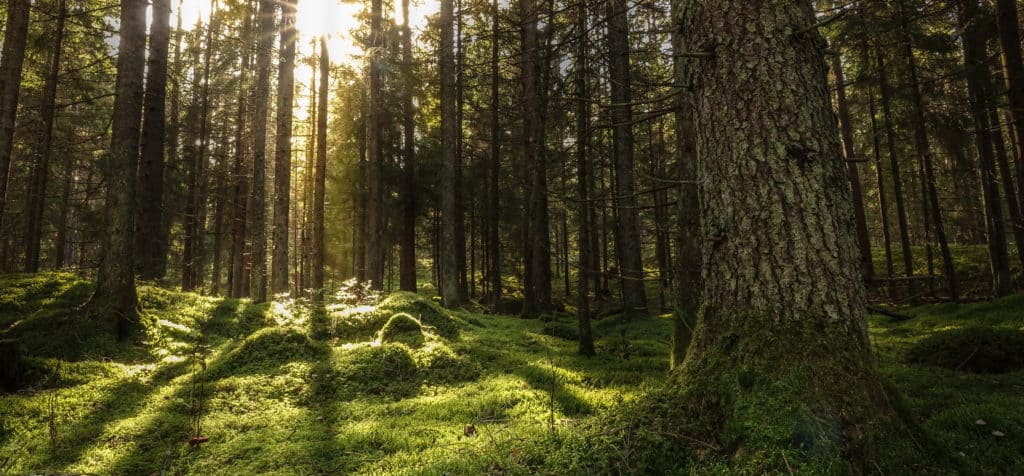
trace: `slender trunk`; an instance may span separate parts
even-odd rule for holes
[[[166,270],[166,257],[162,252],[166,247],[161,241],[164,237],[161,232],[164,219],[163,194],[166,120],[166,97],[168,74],[168,49],[170,38],[170,0],[153,0],[145,96],[141,152],[139,169],[137,197],[137,221],[136,250],[138,275],[141,280],[153,280],[162,278]]]
[[[499,65],[499,54],[500,12],[498,0],[494,0],[492,4],[491,55],[491,94],[490,98],[491,116],[490,153],[488,199],[488,238],[490,293],[490,306],[496,311],[500,302],[502,293],[500,230],[500,214],[499,183],[501,160],[500,156],[502,132],[500,120],[500,104],[499,89],[501,77]]]
[[[138,322],[138,300],[135,287],[134,244],[135,190],[136,186],[143,97],[143,78],[145,65],[146,5],[145,0],[123,0],[121,5],[119,41],[110,151],[104,165],[104,177],[106,185],[100,267],[97,272],[95,289],[88,306],[99,319],[114,319],[119,338],[126,338]]]
[[[25,55],[31,0],[12,0],[8,2],[6,28],[4,35],[2,54],[0,58],[0,229],[4,229],[3,222],[11,164],[11,155],[22,75],[22,67]],[[0,263],[0,270],[6,267],[5,263]]]
[[[988,111],[996,162],[1006,202],[1018,260],[1024,265],[1024,222],[1018,198],[1018,191],[1011,172],[1007,151],[998,114],[998,108],[989,103]],[[992,88],[987,88],[988,93],[992,92]]]
[[[1022,61],[1020,27],[1018,21],[1018,15],[1019,1],[1011,0],[994,0],[996,8],[996,18],[1003,71],[1003,77],[1007,93],[1009,107],[1011,138],[1014,145],[1014,155],[1016,162],[1016,177],[1018,190],[1024,190],[1024,61]],[[1020,195],[1020,206],[1024,209],[1024,191]]]
[[[638,209],[634,183],[634,169],[631,95],[629,30],[627,2],[623,0],[607,0],[609,69],[614,164],[615,175],[616,235],[624,311],[629,316],[646,315],[647,307],[640,239]]]
[[[256,64],[256,87],[255,108],[253,121],[253,148],[252,215],[251,295],[255,303],[267,301],[267,255],[266,220],[266,142],[268,115],[268,105],[270,93],[270,60],[274,31],[274,0],[259,0]]]
[[[891,109],[891,88],[887,78],[887,71],[882,51],[879,47],[877,53],[878,77],[881,94],[884,127],[886,131],[887,146],[893,183],[893,190],[897,211],[898,226],[899,230],[904,271],[904,275],[908,277],[914,275],[913,260],[909,236],[909,228],[902,184],[902,177],[895,143],[896,135],[894,128],[894,120]]]
[[[358,212],[359,213],[356,234],[357,238],[356,257],[356,277],[359,282],[365,282],[367,278],[366,270],[368,221],[368,202],[369,202],[367,181],[368,161],[367,157],[368,129],[368,115],[364,109],[359,129],[359,185],[357,190]]]
[[[192,291],[198,286],[199,244],[200,213],[201,199],[200,185],[201,177],[199,169],[202,140],[200,134],[201,128],[201,86],[202,79],[200,67],[193,67],[191,100],[186,115],[187,130],[185,140],[184,165],[186,169],[186,194],[183,224],[184,233],[182,261],[182,291]],[[198,65],[200,61],[200,50],[197,40],[193,46],[193,64]]]
[[[30,174],[29,187],[26,196],[26,210],[27,219],[25,237],[25,272],[37,272],[39,268],[41,234],[44,209],[46,205],[46,190],[49,177],[50,161],[53,153],[52,149],[55,114],[55,105],[67,9],[65,0],[59,0],[57,21],[50,60],[50,67],[44,84],[41,111],[42,126],[39,138],[39,154]]]
[[[885,254],[886,278],[894,278],[894,266],[888,208],[889,210],[888,197],[883,171],[883,165],[881,157],[881,132],[877,123],[877,115],[874,90],[872,85],[868,84],[867,89],[869,114],[871,126],[872,150],[875,167],[879,204],[879,209]],[[870,64],[870,50],[866,40],[862,46],[862,63],[866,69]],[[895,288],[889,280],[888,288],[890,297],[894,296]]]
[[[235,151],[232,175],[234,180],[230,224],[230,262],[229,275],[230,297],[241,298],[248,294],[245,277],[246,271],[246,243],[249,191],[249,185],[247,165],[248,142],[247,127],[249,93],[247,76],[251,60],[251,47],[248,42],[251,38],[252,17],[251,4],[247,3],[242,35],[243,48],[239,74],[235,137]]]
[[[929,146],[926,128],[925,107],[918,80],[916,60],[913,54],[913,47],[905,12],[904,6],[901,0],[900,5],[900,18],[902,25],[902,32],[903,48],[908,64],[908,70],[910,77],[910,86],[913,98],[913,107],[915,136],[918,156],[923,165],[924,174],[922,178],[925,182],[927,193],[926,202],[932,227],[938,240],[943,261],[943,268],[950,294],[953,301],[959,301],[959,284],[951,253],[946,236],[939,203],[931,151]]]
[[[576,23],[576,30],[579,37],[575,61],[576,65],[575,88],[578,99],[576,110],[577,199],[578,203],[577,217],[579,224],[577,244],[579,254],[577,280],[577,314],[579,341],[578,352],[582,355],[590,356],[596,354],[591,324],[589,287],[593,265],[592,250],[589,243],[591,230],[590,193],[588,177],[590,164],[589,150],[590,142],[590,111],[589,93],[587,81],[588,65],[587,8],[583,2],[577,6]]]
[[[321,303],[323,299],[324,287],[325,248],[325,199],[327,146],[329,75],[330,63],[326,39],[321,36],[320,41],[320,80],[317,117],[316,158],[313,193],[312,232],[312,251],[313,257],[310,283],[316,300]]]
[[[982,188],[988,232],[988,246],[993,283],[993,292],[998,296],[1009,294],[1012,289],[1002,207],[999,192],[999,186],[992,146],[992,139],[987,110],[987,85],[990,73],[986,62],[987,54],[985,50],[985,33],[977,23],[979,5],[977,0],[963,0],[959,14],[963,38],[963,51],[970,105],[974,127],[982,180]]]
[[[289,275],[288,270],[288,243],[291,177],[291,152],[294,86],[295,43],[295,1],[285,1],[282,5],[282,16],[280,26],[280,61],[278,66],[277,125],[275,156],[273,236],[271,272],[271,291],[275,294],[288,292]]]
[[[440,247],[440,267],[442,303],[447,307],[455,307],[461,305],[461,299],[457,244],[458,222],[461,218],[458,214],[457,196],[458,188],[458,143],[458,125],[456,88],[455,55],[453,41],[454,29],[453,0],[441,0],[440,9],[440,82],[441,158],[442,163],[441,178],[441,198],[442,240],[445,246]]]
[[[463,153],[463,69],[464,53],[462,39],[462,0],[456,0],[455,23],[455,105],[455,164],[454,201],[455,228],[453,244],[456,252],[456,261],[458,281],[459,301],[464,302],[468,301],[467,265],[467,254],[465,224],[465,211],[463,169],[464,160]]]
[[[369,104],[367,148],[368,159],[367,252],[366,264],[367,276],[373,289],[383,290],[385,250],[384,246],[383,161],[381,129],[382,125],[383,104],[381,90],[382,61],[384,42],[382,27],[382,11],[381,0],[371,0],[371,51],[369,69]]]
[[[837,54],[832,56],[832,68],[836,85],[836,102],[843,147],[843,155],[846,161],[849,183],[854,207],[855,225],[861,260],[861,267],[866,282],[873,278],[874,272],[870,241],[867,226],[861,183],[853,141],[853,135],[849,109],[847,102],[844,74],[842,68],[841,56]]]
[[[412,66],[413,60],[411,30],[409,23],[409,0],[402,0],[403,23],[402,28],[402,62],[403,96],[403,155],[402,192],[402,228],[400,240],[400,290],[417,292],[415,243],[416,233],[416,172],[415,149],[415,110],[413,106],[413,87]]]

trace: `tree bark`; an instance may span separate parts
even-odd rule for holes
[[[593,258],[589,242],[592,224],[590,220],[590,192],[588,179],[590,163],[589,152],[591,131],[590,126],[591,106],[589,101],[588,74],[588,25],[586,4],[581,2],[577,5],[576,22],[577,41],[575,87],[577,99],[576,118],[577,198],[578,202],[577,217],[579,228],[577,237],[578,263],[577,284],[578,288],[577,305],[578,337],[578,352],[582,355],[591,356],[596,354],[591,326],[590,295],[589,287],[593,266]]]
[[[2,55],[0,59],[0,228],[2,228],[11,166],[11,154],[21,83],[23,62],[25,54],[31,0],[12,0],[8,3]],[[0,262],[0,270],[5,265]]]
[[[977,0],[963,0],[960,6],[959,18],[962,35],[965,72],[970,100],[970,106],[974,127],[982,180],[981,186],[985,209],[988,234],[988,247],[993,283],[993,291],[996,296],[1003,296],[1012,292],[1012,283],[1010,275],[1005,226],[999,191],[999,186],[992,146],[991,132],[987,114],[987,84],[990,72],[986,63],[985,34],[977,22],[979,5]]]
[[[846,161],[850,189],[853,201],[855,221],[855,229],[861,257],[861,267],[866,283],[873,277],[874,271],[870,240],[868,232],[861,184],[853,140],[853,135],[848,103],[846,95],[845,80],[842,68],[841,56],[837,54],[832,56],[832,68],[836,85],[836,102],[843,148],[843,155]]]
[[[441,194],[442,244],[440,248],[441,290],[442,303],[447,307],[458,307],[461,303],[460,280],[458,263],[457,238],[458,228],[457,221],[461,219],[457,214],[457,149],[458,134],[457,99],[455,95],[455,55],[453,41],[454,29],[453,0],[440,0],[440,83],[441,159],[442,164],[441,177]]]
[[[247,74],[251,66],[252,12],[250,1],[246,6],[242,35],[243,48],[239,73],[236,122],[234,160],[232,175],[233,179],[232,205],[230,222],[229,281],[230,297],[239,298],[248,296],[248,286],[246,286],[246,244],[249,191],[249,174],[247,157],[249,141],[248,128],[248,104],[251,93],[248,88]]]
[[[275,294],[289,292],[288,243],[291,177],[292,130],[294,87],[295,41],[295,17],[296,1],[290,0],[282,3],[282,14],[280,30],[280,60],[278,68],[277,125],[275,156],[273,235],[271,283],[271,291]]]
[[[417,286],[415,245],[416,245],[416,171],[415,148],[415,110],[413,104],[413,86],[412,65],[413,61],[412,44],[412,35],[409,23],[409,0],[402,0],[403,23],[402,28],[402,61],[403,95],[403,155],[402,192],[402,234],[400,238],[400,289],[404,291],[416,292]]]
[[[500,233],[500,203],[499,182],[501,162],[500,152],[501,148],[502,130],[500,120],[500,104],[499,89],[501,77],[499,62],[500,9],[498,0],[494,0],[492,4],[491,55],[490,102],[491,114],[489,179],[487,212],[488,218],[487,234],[489,258],[490,302],[492,310],[496,311],[501,301],[502,289],[502,277]]]
[[[611,112],[615,179],[616,235],[624,312],[630,316],[638,316],[647,314],[647,301],[644,283],[644,274],[641,251],[638,210],[634,184],[634,173],[633,140],[631,103],[632,99],[629,57],[630,53],[629,40],[628,8],[626,0],[607,0],[607,13],[608,23],[607,36],[609,59],[609,78],[611,93]]]
[[[162,278],[166,270],[166,256],[162,253],[167,247],[161,242],[164,238],[162,232],[164,217],[163,196],[166,120],[166,97],[168,73],[168,50],[170,38],[170,0],[153,0],[145,95],[141,151],[138,177],[136,239],[137,270],[140,279],[151,280]]]
[[[256,63],[256,91],[253,128],[253,169],[252,192],[252,231],[251,298],[257,303],[266,301],[268,284],[267,273],[266,202],[266,143],[268,112],[268,105],[270,94],[270,60],[274,31],[274,0],[259,0]]]
[[[327,148],[329,77],[330,61],[327,47],[326,38],[320,37],[320,80],[317,119],[316,158],[314,184],[313,190],[312,237],[313,258],[311,284],[314,293],[314,297],[318,302],[322,302],[324,289],[325,243],[325,199]]]
[[[367,277],[373,289],[383,290],[385,251],[384,247],[383,170],[383,157],[381,139],[381,116],[384,111],[381,93],[381,58],[384,54],[384,41],[382,27],[382,11],[381,0],[371,0],[371,51],[369,65],[369,103],[367,137],[368,168],[367,172],[368,186],[366,259]]]
[[[135,189],[136,185],[143,98],[143,79],[145,63],[146,0],[121,0],[120,29],[111,137],[110,150],[103,167],[106,186],[100,267],[97,271],[95,289],[88,306],[99,319],[115,325],[119,338],[126,338],[138,323],[138,300],[135,287],[134,246]]]
[[[730,441],[742,441],[743,452],[722,456],[783,465],[777,460],[779,434],[800,438],[800,422],[813,422],[815,429],[829,428],[836,436],[804,443],[807,458],[842,459],[862,465],[871,459],[860,459],[876,430],[905,429],[875,368],[867,334],[865,290],[860,273],[851,197],[829,97],[824,56],[825,43],[816,31],[798,32],[816,21],[810,1],[751,2],[738,0],[694,1],[684,10],[682,29],[686,51],[712,51],[714,55],[686,72],[694,91],[704,280],[698,323],[685,362],[674,374],[681,397],[675,400],[702,423],[685,422],[692,428],[708,428],[727,434]],[[769,402],[780,411],[749,411]]]
[[[25,210],[27,217],[25,236],[25,272],[32,273],[38,271],[40,258],[40,244],[44,209],[46,205],[46,192],[49,175],[50,161],[53,153],[52,149],[55,114],[55,103],[58,83],[67,9],[65,0],[59,0],[57,22],[53,39],[53,48],[50,58],[50,67],[44,84],[41,111],[42,126],[40,131],[38,155],[30,173],[29,186],[26,196],[26,206]]]
[[[1014,146],[1014,155],[1016,162],[1016,177],[1018,190],[1024,190],[1024,61],[1022,61],[1020,29],[1017,10],[1020,3],[1013,0],[994,0],[996,11],[996,19],[1003,71],[1003,77],[1007,92],[1009,110],[1012,121],[1010,125]],[[1024,209],[1024,191],[1020,195],[1020,208]]]
[[[894,266],[888,208],[889,210],[888,196],[883,171],[883,164],[881,158],[881,144],[880,140],[881,132],[877,124],[875,96],[873,86],[869,84],[867,86],[868,104],[871,127],[872,149],[875,166],[879,205],[879,214],[881,222],[883,241],[885,253],[886,277],[890,278],[894,277]],[[866,69],[871,65],[869,44],[865,41],[862,46],[862,63]],[[894,296],[894,287],[890,284],[888,288],[890,296]]]
[[[1013,235],[1018,260],[1024,265],[1024,218],[1021,211],[1017,188],[1010,168],[1007,150],[998,113],[998,108],[993,105],[992,87],[987,87],[988,99],[992,101],[987,104],[987,111],[991,126],[992,144],[995,150],[995,157],[1001,183],[1006,202],[1006,208],[1009,215],[1010,225]]]

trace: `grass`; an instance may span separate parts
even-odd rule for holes
[[[671,321],[663,315],[632,322],[615,315],[594,321],[598,357],[577,357],[573,319],[563,314],[535,319],[442,310],[433,300],[398,292],[374,306],[312,308],[292,300],[257,306],[245,300],[217,299],[147,287],[139,290],[145,311],[145,335],[132,342],[118,343],[73,311],[88,297],[88,284],[69,274],[0,275],[0,335],[18,338],[33,376],[27,389],[0,397],[0,473],[189,474],[574,474],[603,472],[582,458],[603,415],[624,411],[665,380]],[[975,325],[1024,330],[1024,295],[969,305],[931,305],[906,310],[915,318],[900,323],[880,316],[871,318],[871,335],[881,368],[903,394],[923,428],[981,474],[1024,474],[1024,372],[981,374],[906,363],[909,350],[932,334]],[[625,473],[647,448],[631,447],[628,439],[617,441],[604,457]],[[726,470],[673,460],[678,455],[645,455],[706,473]],[[195,433],[195,414],[206,443],[192,448],[187,442]]]

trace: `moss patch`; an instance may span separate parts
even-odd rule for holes
[[[406,313],[395,313],[382,328],[380,332],[380,338],[381,342],[386,343],[396,342],[405,344],[412,348],[417,348],[423,345],[424,341],[424,336],[422,327],[419,321]]]
[[[974,326],[937,332],[921,340],[908,350],[906,357],[908,363],[918,364],[977,373],[1002,373],[1024,369],[1024,332],[1015,329],[992,327]]]

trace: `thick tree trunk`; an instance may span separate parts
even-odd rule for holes
[[[0,228],[2,228],[11,166],[11,156],[22,74],[22,66],[24,61],[31,0],[12,0],[8,3],[2,55],[0,59]],[[0,262],[0,269],[5,268],[4,264]]]
[[[316,158],[314,178],[312,212],[312,266],[310,284],[314,293],[314,297],[318,302],[322,302],[324,289],[325,246],[325,196],[326,176],[329,79],[330,62],[327,46],[326,38],[320,37],[320,80],[317,117]]]
[[[53,153],[52,148],[55,113],[55,105],[67,9],[65,0],[59,0],[56,28],[53,38],[53,49],[51,53],[49,67],[43,90],[43,96],[40,108],[42,122],[39,137],[39,146],[37,158],[30,173],[29,186],[26,195],[25,272],[31,273],[39,271],[40,248],[43,214],[46,204],[46,192],[49,175],[50,161]]]
[[[615,176],[616,234],[624,311],[629,316],[645,315],[647,311],[647,302],[644,284],[644,273],[641,252],[638,206],[634,186],[634,168],[631,100],[632,102],[629,56],[629,30],[627,1],[623,0],[607,0],[609,71],[614,163]]]
[[[409,0],[402,0],[403,23],[402,28],[402,61],[403,95],[403,155],[402,192],[402,228],[400,240],[400,290],[416,292],[417,287],[415,246],[416,242],[416,194],[415,129],[415,110],[413,104],[413,86],[412,65],[413,61],[412,44],[412,34],[409,25]]]
[[[256,63],[256,90],[253,130],[253,169],[251,218],[252,232],[251,296],[255,302],[263,302],[267,300],[267,249],[266,226],[266,142],[269,98],[270,94],[270,60],[274,31],[274,0],[259,0]]]
[[[500,218],[499,181],[501,160],[500,155],[501,149],[502,129],[500,123],[500,105],[499,88],[501,77],[499,65],[499,58],[500,12],[498,0],[493,0],[492,8],[491,51],[490,106],[491,110],[490,151],[490,161],[488,173],[487,215],[488,219],[487,236],[489,259],[490,303],[492,310],[496,311],[500,303],[502,292],[502,276],[500,234]]]
[[[138,300],[135,287],[134,244],[135,191],[136,185],[143,96],[143,79],[145,64],[145,46],[146,2],[142,0],[122,0],[121,8],[119,41],[110,149],[103,168],[106,187],[100,266],[97,272],[95,289],[88,306],[97,317],[116,326],[119,338],[125,338],[138,322]]]
[[[1010,125],[1014,146],[1014,156],[1016,160],[1016,169],[1017,185],[1019,190],[1024,190],[1024,64],[1022,60],[1020,28],[1018,21],[1018,13],[1019,3],[1012,0],[994,0],[996,8],[996,18],[1005,86],[1006,86],[1010,116],[1013,121]],[[1020,207],[1024,210],[1024,191],[1020,195]]]
[[[275,294],[288,292],[289,275],[288,268],[289,241],[288,237],[291,185],[291,148],[294,89],[295,41],[295,20],[296,0],[282,2],[282,17],[280,25],[280,60],[278,68],[277,121],[275,156],[273,236],[271,283],[271,291]]]
[[[845,78],[843,74],[841,56],[837,54],[832,56],[832,68],[836,85],[836,102],[843,148],[843,155],[846,161],[850,188],[853,201],[856,233],[861,257],[861,267],[866,282],[870,280],[874,274],[873,262],[863,199],[863,195],[853,140],[853,135],[849,109],[846,96]]]
[[[523,86],[522,110],[524,119],[523,132],[523,160],[527,165],[529,185],[527,195],[527,220],[525,245],[526,271],[526,284],[523,314],[529,315],[551,311],[550,235],[547,190],[547,163],[544,140],[544,107],[541,88],[540,51],[538,24],[539,18],[537,0],[519,0],[522,19],[522,63],[521,78]]]
[[[987,112],[987,84],[990,73],[987,64],[987,54],[985,50],[985,33],[977,23],[978,0],[963,0],[960,6],[960,25],[962,29],[964,62],[972,116],[974,127],[982,180],[982,192],[986,214],[988,234],[988,246],[993,282],[993,292],[998,296],[1009,294],[1012,290],[1006,239],[1006,233],[1000,196],[998,179],[992,147],[992,138]]]
[[[588,53],[589,45],[587,33],[579,33],[575,62],[575,92],[577,97],[576,118],[577,198],[578,202],[577,217],[579,228],[577,237],[578,263],[577,284],[578,288],[577,305],[577,314],[579,341],[578,353],[589,356],[596,354],[591,326],[590,295],[589,288],[593,266],[593,258],[589,242],[591,233],[590,192],[588,179],[590,163],[590,126],[591,106],[589,98],[588,77],[589,68]],[[576,32],[588,32],[587,9],[583,2],[577,6],[576,21]]]
[[[443,244],[440,248],[441,294],[443,304],[448,307],[455,307],[461,304],[460,282],[458,262],[457,237],[459,219],[457,205],[457,150],[458,122],[455,89],[455,55],[453,41],[454,29],[453,0],[441,0],[440,9],[440,85],[441,155],[442,166],[441,175],[441,211]]]
[[[367,169],[368,190],[366,248],[366,274],[372,288],[378,290],[383,290],[385,251],[384,247],[383,170],[383,157],[381,141],[381,116],[384,111],[381,93],[381,59],[384,42],[382,27],[382,11],[381,0],[371,0],[371,25],[370,34],[372,51],[369,64],[369,103],[367,136],[368,171]]]
[[[672,34],[673,64],[674,76],[681,90],[677,100],[675,117],[676,153],[679,183],[676,205],[676,230],[675,237],[676,259],[673,264],[675,277],[674,288],[674,316],[670,355],[670,367],[675,368],[683,363],[693,334],[700,300],[701,272],[699,193],[697,182],[697,164],[694,98],[685,87],[688,75],[694,73],[686,68],[700,68],[700,62],[688,60],[682,55],[685,51],[683,33],[676,28]],[[672,14],[675,24],[679,24],[683,0],[673,0],[672,5]]]
[[[714,54],[687,72],[695,100],[704,281],[698,323],[684,364],[674,373],[682,397],[676,400],[704,424],[679,422],[692,427],[721,431],[742,444],[742,451],[728,456],[783,468],[774,441],[799,442],[804,448],[803,457],[827,460],[843,459],[862,465],[871,460],[873,432],[892,426],[904,428],[875,369],[867,333],[865,293],[860,271],[851,198],[829,97],[823,53],[826,45],[816,31],[798,32],[816,21],[810,1],[751,2],[738,0],[694,1],[683,14],[684,45],[688,51],[710,51]],[[776,410],[763,412],[764,404]]]
[[[137,192],[136,245],[137,269],[140,280],[152,280],[162,278],[166,270],[166,257],[162,252],[165,248],[162,231],[164,218],[163,195],[166,119],[166,97],[168,73],[168,50],[170,38],[170,0],[154,0],[150,34],[141,149]]]

